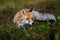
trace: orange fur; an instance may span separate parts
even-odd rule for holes
[[[27,11],[26,9],[23,9],[18,12],[17,13],[14,18],[13,20],[15,24],[16,23],[18,26],[22,21],[22,19],[24,19],[29,22],[33,22],[32,15],[32,13]]]

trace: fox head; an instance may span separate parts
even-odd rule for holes
[[[30,25],[34,24],[33,23],[32,11],[32,10],[31,8],[28,12],[27,9],[25,9],[22,11],[23,13],[19,15],[18,13],[19,16],[17,18],[17,23],[18,27],[22,26],[22,27],[27,24]]]

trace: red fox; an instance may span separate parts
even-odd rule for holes
[[[56,21],[56,17],[54,15],[47,13],[42,14],[42,13],[39,12],[32,9],[23,9],[19,11],[18,11],[14,17],[13,21],[15,21],[13,22],[17,24],[17,27],[21,28],[19,27],[25,27],[23,26],[27,24],[32,25],[34,21],[34,20],[45,21],[46,19],[51,20],[52,20]]]

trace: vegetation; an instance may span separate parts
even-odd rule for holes
[[[51,39],[54,40],[52,39],[59,40],[59,38],[58,38],[60,35],[60,0],[52,0],[54,1],[50,0],[42,0],[44,1],[40,0],[0,0],[0,40],[51,40],[50,36],[51,37],[52,36],[53,37],[54,37],[55,34],[55,38],[54,38]],[[23,8],[33,8],[38,11],[44,13],[44,12],[51,13],[55,15],[57,19],[57,23],[55,24],[56,23],[51,24],[49,21],[45,22],[39,22],[33,23],[35,24],[31,26],[33,27],[27,27],[23,29],[24,28],[17,28],[15,24],[13,22],[13,18],[17,11],[18,11]],[[58,37],[57,38],[57,36],[58,36]],[[51,35],[51,34],[52,34],[52,35]]]

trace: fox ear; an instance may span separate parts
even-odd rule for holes
[[[32,8],[28,11],[31,12],[32,12],[33,8]]]
[[[25,10],[23,10],[23,14],[25,14]]]

